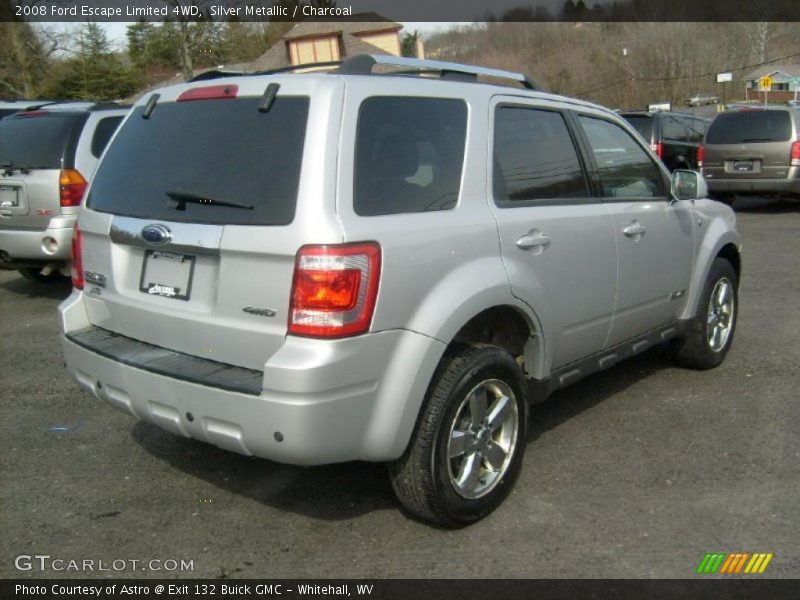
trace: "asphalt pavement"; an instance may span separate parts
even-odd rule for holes
[[[482,523],[457,531],[440,530],[411,519],[398,508],[382,465],[358,463],[314,468],[292,467],[238,455],[171,434],[103,405],[77,386],[62,369],[55,308],[69,293],[69,284],[36,284],[7,271],[0,272],[0,578],[69,576],[323,578],[327,577],[498,578],[531,577],[614,578],[691,578],[707,552],[762,552],[775,554],[763,577],[800,577],[800,204],[750,200],[736,203],[744,247],[739,324],[727,362],[711,372],[678,369],[657,349],[569,387],[535,409],[521,479],[507,501]],[[94,570],[68,570],[72,561],[91,560]],[[192,561],[192,570],[170,569],[181,561]],[[65,570],[39,569],[41,562]]]

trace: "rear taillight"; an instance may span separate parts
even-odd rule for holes
[[[88,184],[82,175],[76,169],[61,169],[59,181],[60,189],[60,203],[61,207],[71,207],[80,206]]]
[[[79,290],[84,289],[84,274],[82,261],[83,245],[82,233],[76,223],[74,227],[71,245],[71,275],[73,287]]]
[[[794,141],[791,147],[790,156],[791,166],[800,166],[800,141]]]
[[[216,85],[214,86],[208,86],[192,88],[180,94],[176,101],[180,102],[187,101],[218,99],[235,99],[238,92],[238,85]]]
[[[650,147],[653,152],[657,155],[659,159],[663,159],[663,144],[660,142],[656,143],[651,143]]]
[[[380,247],[373,242],[341,245],[307,246],[300,249],[297,255],[293,280],[289,313],[288,333],[303,336],[332,338],[362,334],[369,330],[377,297],[381,260]]]
[[[696,160],[698,169],[702,169],[702,168],[704,164],[704,145],[699,145],[697,151],[697,156]]]

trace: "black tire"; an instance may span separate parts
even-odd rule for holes
[[[63,281],[63,277],[59,274],[43,275],[41,273],[41,268],[19,268],[18,271],[22,277],[32,281],[49,283],[52,282]]]
[[[712,199],[727,205],[728,206],[732,206],[736,197],[729,195],[717,194],[712,196]]]
[[[716,258],[712,264],[700,300],[696,316],[691,320],[686,337],[676,341],[672,351],[678,363],[686,367],[701,370],[711,369],[722,363],[733,341],[738,315],[738,277],[731,263],[723,258]],[[714,324],[710,322],[710,310],[716,310],[711,308],[712,296],[720,283],[725,281],[729,282],[732,302],[727,321],[730,325],[729,331],[722,344],[716,349],[710,337]]]
[[[501,348],[487,345],[454,345],[447,351],[434,375],[409,445],[402,457],[390,464],[391,482],[397,497],[407,510],[420,519],[446,527],[461,527],[480,520],[500,505],[512,488],[519,474],[525,447],[527,398],[525,381],[520,368],[510,354]],[[487,386],[500,385],[493,382],[501,382],[513,397],[500,393],[495,396],[487,396],[489,408],[505,402],[501,398],[509,398],[515,408],[516,421],[508,423],[505,429],[487,433],[489,417],[484,418],[485,430],[470,437],[470,443],[488,445],[477,451],[472,448],[456,458],[448,458],[448,444],[459,417],[464,415],[465,406],[471,414],[470,396],[473,390]],[[491,482],[478,497],[468,498],[459,492],[453,480],[454,463],[461,463],[462,468],[470,460],[477,461],[478,474],[475,483],[479,486]],[[515,439],[508,447],[501,468],[489,470],[489,459],[481,457],[490,444],[501,443],[499,435],[508,436],[512,431]]]

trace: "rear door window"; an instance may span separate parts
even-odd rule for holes
[[[602,190],[602,196],[606,198],[652,198],[665,196],[665,188],[661,170],[645,151],[630,134],[617,124],[601,119],[580,115],[579,119],[587,138],[593,154]]]
[[[308,97],[278,96],[267,113],[258,111],[259,97],[158,103],[149,118],[142,118],[143,106],[137,107],[108,149],[94,178],[87,204],[92,210],[133,217],[200,223],[258,225],[286,225],[293,220],[296,206],[309,105]],[[175,195],[185,200],[176,202]]]
[[[706,144],[732,144],[782,142],[790,139],[792,133],[790,117],[788,111],[778,110],[748,110],[739,112],[723,113],[719,114],[712,123],[708,130],[706,140]]]
[[[398,97],[373,97],[365,100],[360,107],[356,136],[354,186],[354,211],[361,216],[371,216],[444,210],[451,209],[457,204],[464,158],[467,120],[467,107],[463,100],[436,98]]]
[[[581,164],[563,115],[559,112],[512,106],[502,106],[497,108],[495,115],[493,186],[495,200],[501,202],[524,202],[568,198],[588,198],[588,189]]]
[[[75,134],[86,120],[86,114],[67,114],[47,113],[23,117],[17,116],[0,119],[0,166],[26,167],[40,169],[58,169],[71,166],[64,164],[70,145],[74,143]]]

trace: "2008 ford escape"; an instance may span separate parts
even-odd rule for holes
[[[394,490],[409,512],[432,522],[455,527],[481,519],[503,501],[521,469],[529,402],[650,347],[669,341],[682,364],[703,369],[719,365],[732,343],[738,306],[739,242],[732,210],[705,198],[703,177],[684,170],[670,175],[627,123],[601,106],[532,90],[477,84],[478,75],[510,79],[532,88],[523,75],[430,61],[362,56],[345,61],[336,72],[240,76],[178,85],[143,98],[129,115],[100,165],[79,220],[73,262],[74,292],[60,307],[65,363],[77,381],[102,401],[166,429],[237,452],[302,465],[358,460],[388,461]],[[440,77],[372,74],[374,63],[390,63]]]

